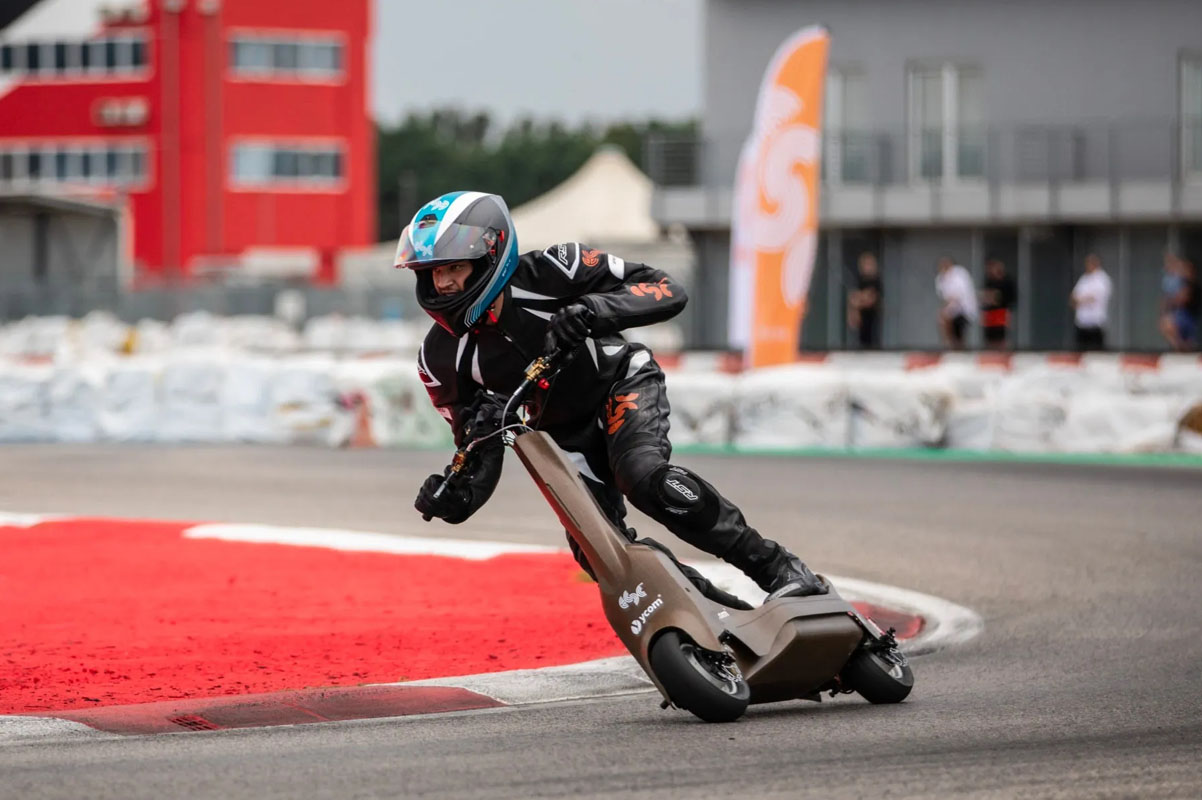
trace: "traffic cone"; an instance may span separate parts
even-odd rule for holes
[[[373,448],[377,446],[372,434],[370,406],[367,396],[361,392],[355,394],[352,401],[355,417],[355,423],[349,446],[355,448]]]

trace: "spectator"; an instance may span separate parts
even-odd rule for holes
[[[988,349],[1005,350],[1007,346],[1008,331],[1011,323],[1011,314],[1016,301],[1016,287],[1014,282],[1007,274],[1005,266],[1000,259],[990,258],[985,262],[986,275],[983,289],[981,293],[982,325],[984,340]]]
[[[1164,259],[1164,273],[1162,277],[1159,330],[1175,351],[1184,351],[1190,348],[1197,339],[1197,312],[1193,307],[1196,303],[1197,287],[1192,264],[1181,259],[1171,252],[1166,252]]]
[[[1178,331],[1183,350],[1191,350],[1197,348],[1199,341],[1199,325],[1202,321],[1202,289],[1199,285],[1198,275],[1193,262],[1182,259],[1180,262],[1183,281],[1181,303],[1177,313]]]
[[[857,286],[848,296],[848,325],[857,332],[860,349],[880,349],[880,317],[882,289],[877,260],[873,253],[866,251],[859,255]]]
[[[978,308],[974,284],[968,270],[961,265],[955,263],[952,258],[945,256],[937,261],[938,273],[936,280],[937,295],[943,304],[939,311],[938,320],[939,329],[946,346],[956,350],[965,349],[965,334],[970,324],[976,320],[978,315]]]
[[[1084,272],[1078,280],[1071,293],[1070,304],[1075,311],[1076,346],[1079,351],[1100,350],[1105,349],[1105,329],[1108,322],[1108,307],[1113,288],[1110,276],[1102,269],[1100,257],[1092,253],[1084,259]]]

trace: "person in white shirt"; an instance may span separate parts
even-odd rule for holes
[[[952,349],[960,350],[964,348],[965,333],[971,323],[977,319],[978,307],[975,288],[971,276],[966,268],[954,262],[950,257],[944,256],[937,261],[938,273],[936,280],[936,288],[938,296],[942,303],[938,317],[938,325],[945,344]]]
[[[1084,260],[1084,272],[1075,285],[1070,296],[1070,304],[1075,311],[1076,347],[1080,351],[1105,349],[1105,330],[1108,320],[1108,307],[1113,288],[1110,276],[1102,269],[1100,257],[1091,253]]]

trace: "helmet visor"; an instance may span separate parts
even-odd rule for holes
[[[420,221],[406,227],[400,238],[394,264],[398,267],[421,269],[435,266],[442,263],[464,260],[473,260],[491,254],[496,242],[496,232],[491,228],[455,223],[444,225],[440,232],[437,222],[425,223]]]

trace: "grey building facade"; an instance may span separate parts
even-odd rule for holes
[[[845,325],[845,292],[854,285],[856,259],[866,249],[878,254],[884,286],[883,343],[886,348],[938,348],[934,279],[936,258],[946,253],[970,269],[980,286],[986,257],[1000,257],[1017,280],[1019,296],[1013,344],[1022,349],[1063,349],[1072,345],[1072,316],[1067,300],[1086,253],[1098,252],[1116,287],[1110,310],[1109,342],[1120,349],[1164,349],[1157,325],[1163,253],[1173,249],[1202,268],[1202,3],[1195,0],[1059,0],[1055,2],[972,0],[706,0],[704,122],[698,139],[649,139],[646,159],[658,187],[652,205],[659,222],[685,224],[697,245],[699,286],[690,320],[693,345],[724,347],[731,194],[738,153],[749,131],[762,74],[774,51],[792,31],[821,22],[833,33],[824,114],[824,156],[820,224],[823,231],[803,336],[805,348],[843,348],[853,340]]]

